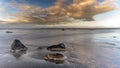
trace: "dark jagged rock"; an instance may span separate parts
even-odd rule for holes
[[[21,50],[22,51],[27,50],[27,47],[23,44],[22,44],[20,40],[16,39],[16,41],[15,39],[11,46],[11,49],[14,50]]]
[[[62,64],[65,60],[66,58],[63,54],[57,53],[53,54],[49,54],[44,57],[45,60],[48,61],[58,64]]]
[[[53,51],[65,51],[66,49],[66,47],[64,43],[60,43],[60,44],[50,46],[46,49]]]

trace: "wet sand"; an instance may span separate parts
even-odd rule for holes
[[[0,68],[120,68],[120,30],[99,30],[64,30],[66,31],[58,30],[19,30],[11,29],[13,30],[7,29],[3,29],[1,30],[0,31]],[[69,49],[69,51],[63,52],[59,52],[63,54],[68,58],[62,63],[61,64],[57,64],[53,62],[47,61],[43,59],[44,55],[53,53],[57,53],[55,52],[47,51],[45,48],[46,47],[52,45],[57,44],[60,43],[65,43]],[[10,52],[10,47],[14,39],[20,39],[24,45],[25,44],[28,48],[28,50],[26,53],[22,54],[14,54]],[[39,50],[37,50],[38,47],[42,47],[45,49]],[[6,31],[10,31],[10,33],[6,33]]]

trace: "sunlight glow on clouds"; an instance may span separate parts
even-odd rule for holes
[[[80,19],[88,21],[94,20],[93,18],[95,15],[103,13],[116,9],[115,2],[116,4],[116,0],[105,0],[102,2],[97,1],[99,0],[73,0],[73,3],[68,3],[68,0],[58,0],[56,1],[54,6],[51,6],[47,8],[42,8],[39,6],[30,4],[25,2],[26,3],[18,3],[18,2],[14,0],[14,1],[7,3],[6,6],[10,8],[11,6],[13,10],[14,9],[18,11],[19,12],[13,13],[5,11],[7,13],[6,17],[8,18],[1,19],[8,22],[17,23],[57,23],[59,22],[72,21],[70,20],[71,18],[76,19]],[[0,7],[0,11],[2,11],[3,9],[7,10],[4,8],[3,8]]]

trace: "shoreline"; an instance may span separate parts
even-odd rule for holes
[[[52,27],[49,27],[51,28],[0,28],[0,30],[64,30],[62,31],[67,30],[117,30],[115,29],[119,30],[120,28],[69,28],[65,27],[67,28],[61,28],[63,27],[59,28],[54,27],[56,28]]]

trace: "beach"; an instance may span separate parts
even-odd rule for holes
[[[1,29],[0,32],[0,68],[120,68],[120,29],[100,29],[98,30],[94,29],[90,30],[86,29],[87,30],[82,29],[72,30],[66,29],[68,30],[54,29],[32,29],[12,29],[6,28],[8,29]],[[49,54],[54,52],[47,51],[46,49],[41,50],[37,50],[38,47],[45,47],[50,46],[55,44],[59,44],[60,43],[64,43],[69,49],[68,51],[64,52],[59,52],[61,53],[67,57],[67,58],[63,63],[59,64],[54,63],[43,59],[44,55]],[[26,53],[21,55],[16,55],[10,52],[11,45],[12,43],[15,39],[19,39],[28,49]],[[9,32],[7,33],[6,31],[10,31],[10,34]]]

